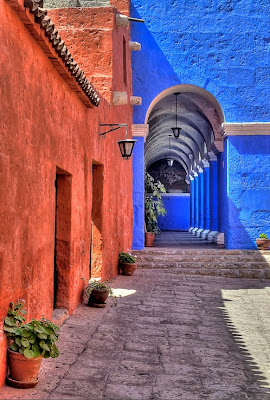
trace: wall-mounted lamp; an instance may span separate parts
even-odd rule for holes
[[[127,130],[127,124],[125,123],[116,123],[114,124],[100,124],[101,127],[104,126],[110,127],[110,129],[102,133],[99,135],[105,137],[106,134],[118,129],[125,127],[126,132],[126,136],[125,139],[118,141],[118,143],[121,154],[122,157],[127,160],[131,157],[136,140],[126,138],[128,133]]]
[[[176,97],[176,126],[172,128],[171,128],[173,132],[174,137],[177,138],[181,135],[180,134],[181,128],[179,127],[177,127],[177,97],[180,93],[178,92],[176,93],[174,93]]]

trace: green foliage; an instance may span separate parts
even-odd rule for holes
[[[30,323],[24,323],[25,319],[26,311],[23,310],[23,304],[19,302],[16,304],[11,303],[8,312],[8,314],[4,321],[4,330],[7,336],[12,342],[10,347],[13,351],[21,353],[27,358],[31,358],[41,356],[48,358],[50,357],[55,358],[59,356],[59,351],[55,343],[58,339],[58,335],[59,327],[51,322],[51,321],[44,318],[37,320],[32,319]]]
[[[265,234],[263,233],[259,235],[259,238],[262,239],[268,239],[268,236]]]
[[[166,190],[163,184],[159,181],[155,181],[153,177],[147,172],[145,172],[145,218],[146,228],[147,232],[151,232],[157,234],[161,232],[158,226],[157,219],[158,215],[164,216],[166,213],[163,202],[161,198],[161,193],[166,193]]]
[[[122,251],[119,255],[119,262],[122,263],[136,263],[136,257],[131,255],[132,254]]]
[[[113,296],[113,292],[107,282],[103,281],[99,281],[95,280],[96,281],[89,281],[89,283],[85,290],[85,294],[88,300],[90,296],[92,291],[95,290],[104,290],[108,291],[109,295],[112,296]]]

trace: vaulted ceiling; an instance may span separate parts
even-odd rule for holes
[[[199,163],[211,149],[212,145],[217,138],[217,133],[220,127],[221,123],[219,116],[214,104],[206,98],[198,93],[188,92],[181,92],[176,96],[173,91],[158,101],[152,108],[148,118],[149,132],[146,142],[145,149],[145,163],[147,168],[156,161],[169,158],[176,160],[182,165],[188,175],[195,165]],[[177,100],[177,126],[181,128],[179,139],[174,137],[171,128],[176,126],[176,98]]]

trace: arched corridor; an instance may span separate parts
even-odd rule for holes
[[[144,150],[144,156],[145,168],[156,180],[160,180],[165,186],[167,193],[162,196],[167,212],[166,216],[158,218],[161,230],[188,230],[194,235],[215,243],[224,244],[222,199],[223,193],[222,189],[223,177],[223,156],[222,125],[224,118],[222,110],[216,99],[207,91],[193,85],[178,85],[165,90],[154,99],[147,110],[145,122],[149,129],[146,138]]]

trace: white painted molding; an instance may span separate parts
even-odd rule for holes
[[[214,235],[213,239],[213,243],[221,244],[224,245],[224,233],[219,232],[218,231],[216,235]]]
[[[201,234],[201,238],[206,239],[208,235],[210,232],[210,230],[204,230]]]
[[[207,240],[211,242],[213,242],[213,237],[219,233],[216,231],[210,231],[206,237]]]
[[[145,141],[147,136],[149,132],[149,125],[147,124],[133,124],[132,127],[132,136],[140,137],[144,137],[144,141]]]
[[[116,105],[124,105],[128,104],[128,97],[126,92],[114,92],[113,95],[113,104]]]
[[[129,41],[129,49],[132,51],[141,51],[141,44],[138,42],[133,41]]]
[[[203,159],[200,164],[201,164],[202,169],[203,168],[206,168],[210,166],[209,162],[207,161],[209,160]]]
[[[197,230],[195,236],[200,237],[201,237],[201,235],[204,230],[205,229],[201,228]]]
[[[247,136],[266,135],[270,135],[270,122],[252,122],[250,123],[223,123],[222,125],[224,129],[224,133],[223,137],[232,136]]]
[[[217,157],[213,152],[210,152],[208,153],[209,161],[217,161]]]
[[[141,105],[142,103],[142,98],[138,96],[130,96],[130,104],[133,105]]]
[[[129,25],[129,21],[128,17],[122,14],[116,14],[116,26],[119,27],[128,27]]]

